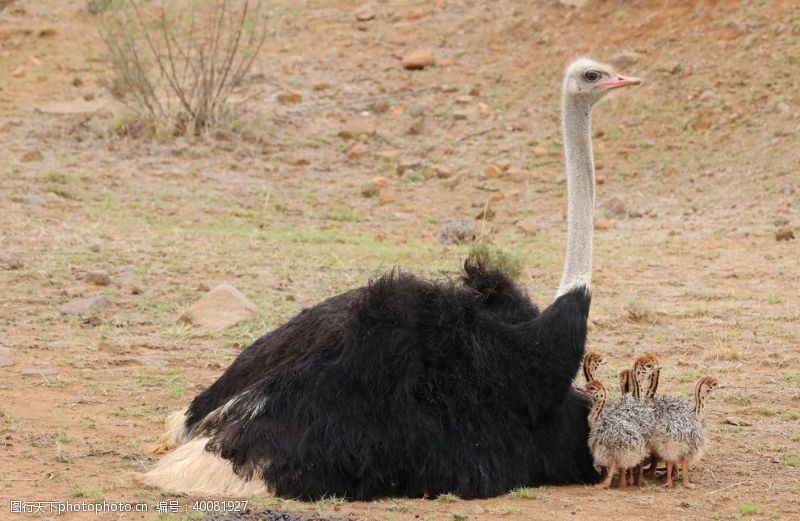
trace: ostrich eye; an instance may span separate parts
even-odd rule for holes
[[[584,79],[589,82],[594,82],[598,80],[601,76],[599,72],[598,71],[590,70],[591,71],[587,71],[584,75]]]

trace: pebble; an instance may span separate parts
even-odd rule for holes
[[[434,64],[434,59],[432,51],[425,49],[418,49],[409,53],[402,58],[402,66],[408,70],[420,70],[426,67]]]
[[[795,235],[793,231],[789,229],[781,229],[775,232],[775,239],[778,241],[787,241],[795,239]]]
[[[60,311],[66,314],[78,315],[89,312],[94,311],[108,307],[110,304],[109,300],[103,295],[84,298],[74,299],[64,304],[59,307]]]
[[[303,98],[302,94],[298,91],[294,90],[289,90],[278,94],[277,99],[280,103],[285,104],[296,104],[302,102]]]
[[[20,158],[20,162],[30,162],[39,161],[43,160],[43,154],[38,150],[31,150],[31,151],[24,152]]]
[[[259,308],[230,283],[222,283],[215,287],[186,309],[179,317],[180,322],[189,323],[210,330],[217,331],[229,328],[242,321],[253,317],[259,312]]]
[[[537,157],[543,157],[547,155],[548,151],[547,147],[543,146],[535,146],[533,149],[533,154]]]
[[[10,257],[5,260],[5,265],[8,270],[15,270],[22,269],[25,265],[23,260],[17,257]]]
[[[21,370],[20,374],[24,377],[40,377],[51,376],[57,374],[57,370],[50,368],[30,368]]]
[[[373,20],[375,16],[374,12],[368,7],[363,7],[357,11],[356,10],[355,16],[357,20],[363,22]]]
[[[461,244],[472,242],[478,237],[478,229],[475,224],[471,221],[456,220],[451,222],[440,231],[438,235],[439,240],[444,243]]]
[[[360,158],[364,156],[368,153],[368,149],[366,145],[361,142],[357,142],[350,147],[347,151],[347,155],[348,159],[353,160]]]
[[[616,196],[612,196],[603,203],[602,202],[601,209],[604,216],[609,219],[613,218],[617,218],[619,219],[627,217],[628,213],[626,206],[620,198]]]
[[[613,222],[612,220],[601,218],[597,218],[594,223],[594,229],[600,231],[608,230],[612,226]]]
[[[452,176],[451,170],[447,166],[440,164],[434,164],[432,168],[438,178],[448,178]]]
[[[498,178],[502,176],[502,171],[497,165],[491,164],[486,166],[484,170],[484,174],[489,178]]]
[[[85,279],[86,281],[96,285],[105,286],[109,285],[111,281],[109,274],[104,270],[93,270],[95,271],[90,271],[85,274]]]
[[[375,122],[370,118],[353,118],[341,127],[337,135],[342,138],[347,139],[357,138],[363,136],[369,137],[375,133],[376,129]]]
[[[541,230],[541,225],[531,219],[524,219],[526,220],[519,221],[516,225],[519,229],[523,231],[526,235],[531,236],[536,236]]]
[[[22,196],[22,202],[28,206],[32,206],[41,207],[47,205],[47,200],[40,196],[32,194]]]
[[[391,191],[387,189],[381,189],[378,195],[378,199],[381,204],[388,204],[396,200],[396,195]]]

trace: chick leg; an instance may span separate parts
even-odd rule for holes
[[[627,485],[627,478],[626,480],[628,469],[624,468],[621,468],[619,481],[618,488],[625,488]]]
[[[610,488],[612,480],[617,469],[617,465],[616,462],[612,461],[606,470],[606,476],[604,480],[596,486],[606,489]]]
[[[636,485],[640,485],[641,484],[643,480],[644,470],[644,466],[645,465],[641,464],[636,468],[638,468],[638,472],[636,476]]]
[[[654,453],[650,458],[650,463],[647,474],[650,479],[654,479],[656,477],[656,473],[660,460]]]
[[[681,463],[682,470],[681,468],[683,486],[688,489],[693,489],[697,486],[689,482],[688,471],[689,461],[688,463],[688,458],[682,458]]]
[[[672,476],[673,462],[669,460],[666,460],[666,478],[665,485],[669,487],[670,486],[672,486]]]

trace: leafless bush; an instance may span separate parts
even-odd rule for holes
[[[111,79],[107,84],[112,93],[121,99],[155,132],[198,133],[219,123],[229,109],[228,102],[231,93],[249,71],[268,34],[266,12],[263,0],[163,0],[156,2],[141,0],[105,0],[101,9],[95,9],[97,24],[113,70]]]

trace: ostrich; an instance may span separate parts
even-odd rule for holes
[[[641,83],[639,79],[618,75],[610,66],[583,58],[568,65],[563,83],[562,104],[568,195],[567,253],[563,274],[554,301],[542,312],[506,275],[474,257],[466,260],[461,283],[424,280],[396,270],[358,288],[330,298],[304,311],[247,347],[215,383],[196,396],[187,408],[171,417],[156,452],[172,450],[141,478],[145,483],[174,492],[226,496],[246,496],[263,492],[280,496],[311,499],[332,495],[359,500],[390,496],[423,497],[448,492],[467,498],[495,496],[520,486],[595,482],[598,478],[587,446],[589,402],[585,394],[570,385],[584,354],[590,293],[594,194],[595,187],[590,125],[591,107],[613,89]]]

